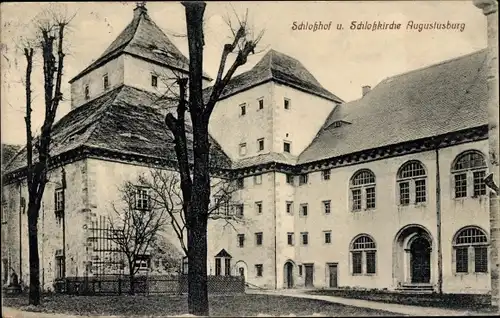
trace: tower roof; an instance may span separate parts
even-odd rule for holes
[[[146,7],[141,4],[134,9],[134,15],[132,20],[118,36],[102,54],[102,55],[76,76],[69,81],[71,83],[104,64],[122,54],[127,54],[152,62],[187,72],[189,71],[189,61],[170,40],[165,34],[148,15]],[[206,79],[211,79],[207,74],[203,74]]]
[[[244,90],[249,89],[255,86],[272,80],[321,97],[337,102],[343,102],[340,98],[327,90],[316,79],[304,66],[301,62],[294,58],[278,51],[270,49],[252,69],[236,76],[229,82],[222,94],[220,98],[224,98]]]
[[[76,152],[79,149],[89,149],[100,152],[105,157],[112,153],[120,155],[131,155],[176,162],[174,147],[174,136],[165,125],[164,120],[165,116],[162,110],[172,109],[167,100],[162,100],[159,95],[128,86],[122,85],[93,100],[71,111],[58,121],[52,128],[50,156],[54,158]],[[231,166],[231,161],[213,138],[209,136],[211,145],[210,150],[210,162],[212,167],[227,168]],[[26,167],[26,147],[24,147],[6,164],[6,172],[9,173]],[[187,121],[186,124],[188,149],[192,149],[193,138],[191,125]],[[192,161],[193,155],[191,150],[188,150],[188,160]],[[34,161],[38,160],[37,150],[34,146]]]

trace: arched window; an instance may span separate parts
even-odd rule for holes
[[[471,272],[480,273],[484,273],[488,271],[488,238],[484,231],[476,227],[468,227],[458,231],[453,242],[455,253],[455,269],[457,273],[467,273]]]
[[[374,241],[370,236],[363,234],[355,238],[351,244],[350,250],[351,250],[352,275],[372,274],[376,274],[376,245]]]
[[[454,179],[454,192],[455,198],[461,198],[469,196],[476,197],[482,195],[486,195],[486,186],[484,181],[487,166],[483,154],[477,151],[468,151],[461,154],[456,158],[452,167],[452,172]]]
[[[399,205],[409,205],[411,202],[416,204],[426,202],[426,172],[422,164],[418,161],[410,161],[401,166],[398,172],[397,179],[399,194]]]
[[[352,211],[359,211],[363,209],[374,209],[376,206],[375,178],[375,176],[372,171],[368,170],[361,170],[356,172],[351,179],[350,187],[351,193]]]

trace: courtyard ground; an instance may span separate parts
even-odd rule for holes
[[[5,318],[9,313],[9,307],[11,317],[7,318],[52,317],[66,317],[65,315],[138,317],[149,316],[179,316],[187,313],[187,298],[182,296],[81,296],[56,295],[44,297],[42,306],[38,308],[29,307],[27,297],[3,298],[3,307],[8,307],[5,311]],[[323,300],[290,297],[278,295],[256,294],[245,294],[230,296],[210,296],[210,312],[211,316],[286,316],[327,316],[331,317],[348,316],[394,316],[398,314],[387,311],[356,307],[335,303]],[[21,316],[22,312],[18,310],[27,311],[41,311],[42,313],[31,313]],[[54,315],[48,315],[44,313],[51,313]]]

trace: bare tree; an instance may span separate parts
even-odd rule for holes
[[[189,73],[188,78],[181,78],[176,81],[179,88],[179,100],[176,109],[176,115],[168,113],[165,119],[166,125],[174,135],[175,149],[180,175],[180,184],[182,192],[184,217],[187,230],[188,282],[188,303],[189,313],[197,315],[208,316],[209,312],[207,281],[207,224],[209,216],[210,193],[211,189],[209,172],[210,168],[209,150],[210,146],[208,128],[210,117],[216,104],[224,89],[238,68],[246,63],[248,55],[254,52],[257,44],[262,37],[263,32],[256,34],[248,27],[247,14],[243,19],[239,19],[236,28],[229,24],[233,35],[232,41],[224,45],[216,79],[208,99],[204,100],[202,87],[204,38],[203,21],[206,4],[202,2],[187,2],[181,2],[185,8],[189,54]],[[192,126],[193,142],[192,150],[193,156],[192,166],[188,159],[188,146],[186,132],[186,112],[189,112]],[[230,54],[236,54],[234,61],[226,71],[226,62]]]
[[[50,157],[51,135],[53,125],[59,104],[63,97],[61,89],[65,53],[63,45],[65,38],[65,32],[72,18],[59,15],[54,12],[44,12],[45,16],[41,16],[35,21],[36,35],[34,40],[23,43],[23,52],[27,63],[25,76],[26,112],[25,118],[27,142],[26,140],[27,162],[26,173],[29,197],[28,204],[29,261],[30,273],[29,303],[33,305],[40,305],[40,284],[38,242],[38,231],[37,227],[39,212],[47,180],[48,165]],[[34,65],[33,61],[35,53],[39,50],[41,51],[43,63],[44,87],[44,103],[45,109],[43,122],[39,136],[35,139],[32,134],[32,74]],[[34,153],[38,157],[34,160]]]
[[[114,214],[108,217],[109,228],[108,238],[116,244],[118,249],[126,258],[129,272],[130,288],[130,293],[134,295],[134,284],[135,276],[141,268],[136,264],[145,261],[149,261],[145,256],[154,248],[159,238],[159,234],[163,230],[167,219],[168,213],[163,207],[155,205],[155,201],[150,199],[149,189],[143,184],[136,185],[131,182],[126,182],[120,187],[121,201],[117,204],[113,202],[113,208]]]
[[[184,204],[183,197],[180,187],[180,181],[178,172],[159,169],[151,169],[149,174],[139,176],[139,183],[149,189],[150,199],[155,207],[165,212],[171,229],[173,229],[181,247],[185,255],[188,256],[187,235],[187,225],[183,209]],[[212,179],[211,191],[212,197],[208,210],[208,218],[212,220],[219,220],[224,221],[222,227],[229,226],[236,230],[235,224],[245,224],[246,221],[234,200],[234,194],[238,190],[234,182],[224,178]]]

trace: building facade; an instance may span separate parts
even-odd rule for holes
[[[208,270],[211,275],[243,275],[248,284],[265,288],[338,287],[344,286],[396,290],[420,288],[448,293],[485,293],[490,291],[488,190],[483,180],[487,173],[487,94],[484,50],[385,79],[372,89],[364,86],[362,98],[347,103],[324,88],[299,61],[285,54],[270,49],[252,69],[233,78],[222,94],[210,121],[211,152],[223,174],[238,186],[232,198],[240,220],[228,226],[225,218],[209,221]],[[48,289],[59,277],[90,275],[97,269],[90,228],[99,217],[108,213],[120,194],[116,189],[120,183],[132,180],[152,167],[176,171],[172,136],[164,126],[163,117],[170,105],[158,97],[170,86],[166,79],[187,72],[187,60],[152,21],[144,7],[138,7],[130,24],[100,57],[71,81],[72,110],[54,126],[53,161],[40,218],[40,249],[43,286]],[[28,282],[28,260],[26,208],[27,191],[23,175],[25,156],[22,150],[9,163],[3,189],[2,230],[9,232],[2,245],[3,269],[10,268]],[[179,249],[175,236],[169,233],[169,240]]]

